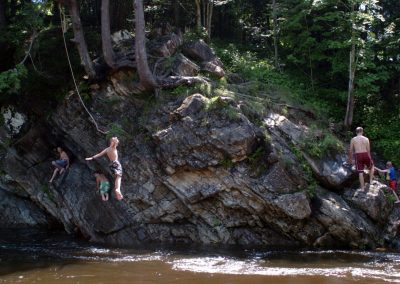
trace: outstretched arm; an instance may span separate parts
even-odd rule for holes
[[[86,158],[87,161],[92,160],[98,157],[100,157],[106,154],[107,150],[107,148],[105,149],[99,153],[91,157]]]
[[[376,167],[373,168],[375,169],[379,172],[381,173],[385,173],[389,171],[386,169],[383,170]]]

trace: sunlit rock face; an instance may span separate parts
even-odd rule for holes
[[[18,216],[24,216],[26,226],[58,222],[70,233],[78,232],[90,240],[108,244],[126,246],[142,243],[206,243],[253,245],[265,245],[270,247],[371,248],[396,242],[399,224],[398,209],[385,196],[386,186],[376,182],[363,191],[346,186],[355,180],[353,173],[343,166],[344,153],[339,152],[316,158],[309,155],[301,146],[303,135],[309,131],[307,124],[275,110],[263,114],[247,109],[244,101],[236,99],[234,95],[209,96],[200,91],[179,96],[163,94],[155,100],[131,94],[132,70],[120,70],[92,90],[92,100],[86,104],[98,125],[107,135],[97,130],[76,95],[69,95],[46,120],[31,125],[14,141],[0,151],[0,187],[4,188],[4,200],[14,204],[13,198],[22,198],[27,205],[9,208],[0,225],[7,228],[19,222],[5,223],[5,219],[20,220]],[[122,185],[123,201],[117,201],[112,191],[108,202],[103,202],[97,190],[93,172],[99,169],[113,182],[106,156],[88,162],[84,159],[97,153],[108,146],[108,137],[119,136],[119,155],[123,170]],[[50,162],[58,157],[52,149],[61,145],[71,157],[71,167],[51,184],[47,183],[53,170]],[[199,52],[198,61],[211,59],[214,54],[210,50]]]

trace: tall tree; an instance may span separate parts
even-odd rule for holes
[[[272,0],[272,9],[273,27],[273,33],[274,51],[274,64],[276,69],[279,69],[278,52],[278,32],[277,13],[277,7],[276,0]]]
[[[201,9],[201,0],[195,0],[196,10],[196,27],[197,31],[201,31],[202,26]]]
[[[202,0],[205,1],[205,12],[204,10],[205,18],[205,28],[207,33],[207,37],[209,41],[211,39],[211,35],[212,29],[211,31],[212,24],[212,20],[214,5],[214,0]]]
[[[76,0],[63,0],[59,2],[62,3],[68,7],[70,13],[72,24],[74,35],[74,39],[72,40],[77,46],[78,52],[80,56],[82,64],[89,78],[95,78],[96,74],[93,63],[90,57],[87,46],[80,17],[78,4]]]
[[[349,67],[348,90],[348,94],[346,112],[344,121],[344,125],[347,129],[352,125],[354,112],[354,82],[356,69],[357,65],[356,63],[356,59],[355,24],[355,16],[354,11],[355,9],[354,4],[351,4],[351,27],[352,31],[351,42],[351,49],[349,55]]]
[[[140,83],[144,89],[148,90],[152,90],[157,87],[157,83],[149,67],[147,58],[146,47],[145,28],[145,24],[143,4],[143,0],[135,0],[135,57],[137,65],[137,71],[140,79]]]
[[[101,13],[101,28],[102,46],[104,58],[105,61],[109,67],[114,68],[115,66],[115,54],[112,47],[111,40],[110,22],[109,9],[109,0],[102,0]]]

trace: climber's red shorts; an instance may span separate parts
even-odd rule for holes
[[[366,152],[362,152],[364,153],[355,153],[356,168],[357,172],[362,173],[364,170],[364,166],[367,166],[368,169],[371,169],[373,166],[373,162],[368,153]]]
[[[397,182],[394,180],[390,180],[389,183],[389,187],[394,190],[398,189],[397,188]]]

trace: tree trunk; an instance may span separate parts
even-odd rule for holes
[[[308,45],[308,55],[310,75],[309,74],[310,78],[311,88],[314,92],[314,85],[313,68],[311,54],[311,49]],[[307,17],[308,16],[304,15],[305,24],[306,26],[307,32],[309,32],[308,22]]]
[[[81,60],[81,62],[88,76],[92,79],[96,77],[96,74],[93,63],[90,57],[84,36],[83,30],[79,13],[78,5],[76,0],[69,0],[69,7],[74,35],[73,41],[76,43]]]
[[[10,4],[10,12],[9,19],[11,19],[15,17],[17,9],[17,1],[11,1]]]
[[[196,27],[197,31],[201,31],[202,26],[201,13],[201,0],[195,0],[196,8]]]
[[[354,83],[356,68],[356,48],[355,41],[356,37],[355,32],[354,6],[354,5],[354,3],[351,7],[351,15],[350,13],[351,21],[351,27],[352,31],[351,42],[352,43],[349,58],[349,70],[348,93],[348,97],[347,102],[346,113],[344,121],[344,125],[347,129],[348,128],[352,125],[353,116],[354,112]]]
[[[279,69],[278,52],[278,48],[277,29],[277,15],[276,0],[273,0],[272,4],[272,8],[273,26],[273,33],[274,51],[274,64],[276,69]]]
[[[350,52],[349,67],[349,73],[348,92],[348,96],[346,112],[344,123],[344,127],[349,128],[352,124],[354,109],[354,81],[356,68],[355,63],[355,45],[353,42],[352,47]]]
[[[180,27],[180,20],[179,22],[180,16],[180,10],[179,1],[177,0],[173,0],[172,3],[173,7],[174,23],[175,27]]]
[[[5,8],[5,0],[0,0],[0,30],[2,30],[6,28],[6,18],[5,14],[6,16],[5,10],[6,6]]]
[[[206,20],[207,20],[206,24],[207,36],[208,42],[211,38],[211,26],[212,22],[213,8],[213,0],[208,0],[207,9],[207,15]]]
[[[206,25],[206,13],[207,1],[209,0],[204,0],[200,1],[202,2],[202,26],[205,27]]]
[[[109,9],[109,0],[102,0],[101,13],[101,26],[102,46],[104,59],[107,64],[110,68],[115,68],[115,54],[112,47],[111,40],[110,22]]]
[[[146,47],[145,36],[145,25],[143,5],[143,0],[135,0],[135,57],[137,65],[137,70],[140,80],[140,84],[147,90],[152,90],[156,88],[157,84],[153,75],[149,67],[147,59]]]

